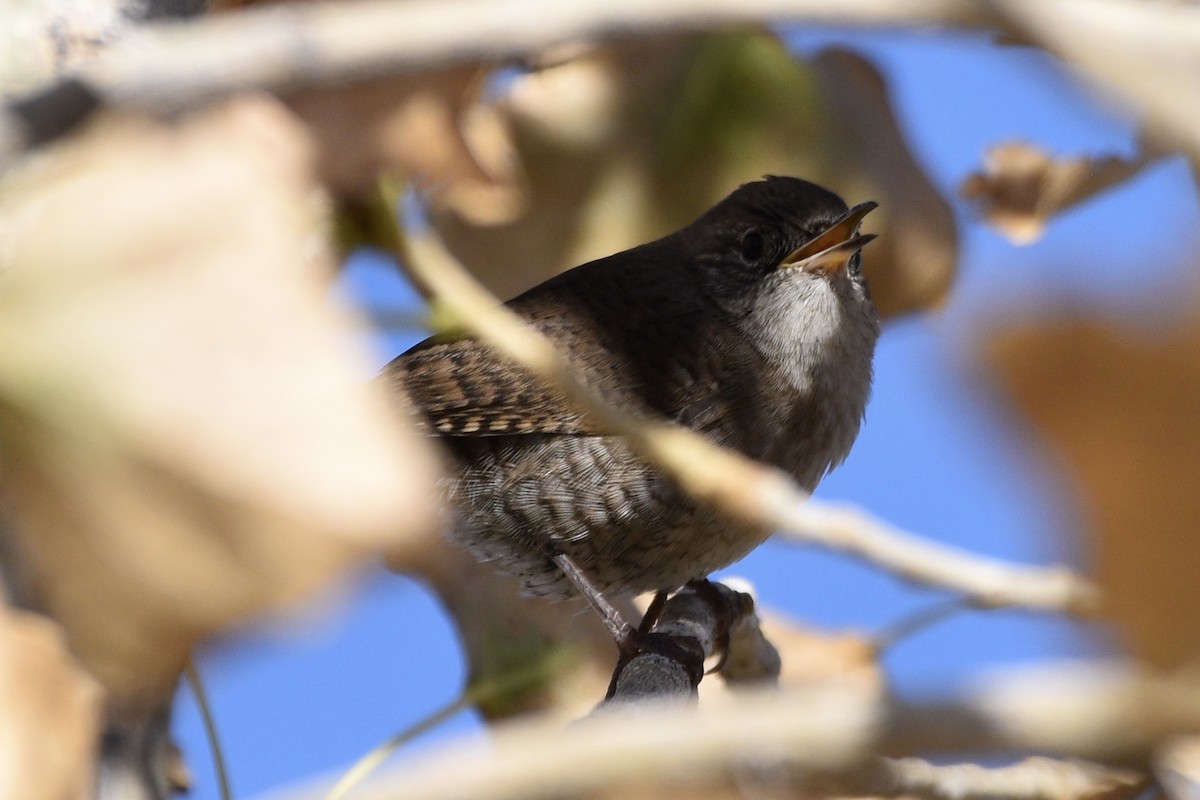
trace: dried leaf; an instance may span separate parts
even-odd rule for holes
[[[843,689],[860,693],[865,697],[882,700],[887,686],[877,650],[868,638],[852,633],[831,633],[814,629],[776,613],[760,611],[762,632],[767,640],[778,650],[782,665],[778,683],[782,689],[801,689],[806,687],[836,685]],[[721,682],[706,680],[700,684],[701,697],[723,694],[731,690]]]
[[[453,213],[435,213],[434,222],[455,256],[469,266],[499,296],[509,297],[561,270],[656,237],[685,224],[732,187],[763,172],[811,172],[802,142],[812,138],[803,130],[787,130],[794,147],[791,162],[758,158],[754,165],[734,146],[714,152],[706,148],[729,129],[760,130],[759,117],[782,116],[780,127],[804,116],[801,110],[811,99],[811,88],[780,44],[766,37],[737,35],[709,38],[696,35],[670,35],[621,42],[514,79],[501,110],[511,128],[528,189],[528,206],[519,218],[507,225],[479,227]],[[729,102],[728,82],[742,66],[758,75],[742,74],[744,103]],[[774,65],[783,65],[788,71],[774,79]],[[751,102],[771,95],[776,102]],[[736,167],[726,162],[730,155],[739,161]],[[745,155],[760,155],[748,146]]]
[[[309,126],[317,141],[320,179],[342,200],[358,203],[373,196],[382,173],[410,179],[438,209],[449,210],[474,224],[492,225],[510,221],[521,211],[523,197],[506,124],[493,107],[480,101],[488,70],[478,64],[412,74],[375,78],[350,85],[311,86],[289,93],[284,99]],[[294,4],[305,0],[210,0],[210,12],[228,13],[244,7]]]
[[[916,166],[895,124],[880,77],[862,59],[844,54],[826,54],[810,65],[796,60],[778,39],[763,33],[741,31],[706,34],[673,34],[614,44],[515,79],[502,109],[512,130],[529,190],[529,205],[520,218],[507,225],[480,228],[451,213],[435,214],[435,223],[457,258],[472,267],[495,293],[508,297],[563,269],[643,242],[685,225],[737,185],[769,173],[801,175],[839,191],[852,200],[879,199],[889,216],[882,238],[892,243],[869,251],[866,261],[878,305],[886,313],[897,313],[939,301],[953,273],[955,247],[953,215]]]
[[[882,204],[869,225],[881,235],[864,255],[863,265],[877,309],[886,317],[938,306],[943,302],[955,277],[958,247],[956,223],[952,209],[915,160],[898,123],[881,73],[863,57],[848,50],[830,49],[819,53],[812,62],[829,115],[830,147],[834,148],[833,163],[840,172],[839,183],[852,197],[874,198]]]
[[[349,86],[309,88],[289,94],[286,101],[309,125],[318,142],[320,177],[339,196],[357,200],[374,193],[381,172],[395,173],[411,179],[437,207],[447,209],[476,224],[494,224],[511,220],[520,209],[521,199],[506,129],[495,110],[478,102],[485,73],[475,67],[464,67],[412,76],[380,78]]]
[[[152,705],[168,695],[192,645],[201,637],[309,594],[372,554],[426,532],[435,524],[433,463],[424,440],[401,422],[395,404],[365,379],[371,368],[357,344],[364,330],[327,292],[333,266],[324,239],[307,140],[274,101],[247,97],[173,127],[110,119],[0,189],[0,223],[5,229],[0,296],[0,455],[4,462],[4,501],[35,603],[63,624],[73,649],[122,705]]]
[[[97,684],[68,653],[61,631],[53,622],[32,613],[0,610],[0,707],[5,711],[0,716],[0,797],[27,800],[82,800],[92,796],[94,756],[99,745],[99,728],[101,721],[101,693]]]
[[[1118,623],[1133,653],[1151,666],[1174,667],[1200,657],[1200,618],[1179,611],[1200,603],[1200,588],[1195,573],[1200,557],[1200,427],[1200,325],[1193,323],[1168,334],[1153,336],[1086,319],[1066,319],[1009,331],[991,344],[990,359],[1016,403],[1058,455],[1080,493],[1086,523],[1095,537],[1097,578],[1103,587],[1107,612]]]
[[[1049,220],[1063,211],[1134,177],[1151,162],[1153,156],[1143,155],[1131,160],[1114,156],[1055,158],[1033,145],[1015,141],[996,145],[986,154],[982,170],[967,177],[960,186],[960,194],[975,205],[978,214],[1015,244],[1028,244],[1040,239]]]
[[[1200,736],[1186,736],[1166,742],[1155,755],[1155,771],[1166,796],[1175,800],[1182,800],[1196,797],[1200,789]]]

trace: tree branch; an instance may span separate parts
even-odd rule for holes
[[[936,24],[980,26],[998,24],[988,5],[950,0],[849,0],[834,4],[818,0],[743,0],[735,4],[710,0],[599,0],[565,3],[552,0],[360,0],[353,2],[293,3],[250,8],[242,11],[138,28],[72,77],[107,105],[164,112],[176,111],[224,94],[250,90],[282,92],[304,86],[349,82],[399,72],[412,72],[468,63],[517,60],[566,42],[607,40],[630,34],[801,19],[811,23],[886,26]],[[27,120],[11,106],[0,110],[0,164],[44,139],[32,136]],[[50,98],[57,86],[24,100],[26,109],[36,108],[43,127],[60,131],[76,120]]]
[[[281,90],[304,84],[337,82],[399,71],[412,71],[479,61],[501,61],[523,57],[566,42],[606,40],[634,33],[641,35],[675,29],[699,29],[729,24],[798,19],[814,23],[883,26],[935,24],[994,25],[1002,21],[983,4],[965,4],[951,0],[850,0],[835,4],[814,0],[744,0],[736,4],[709,0],[660,0],[654,3],[625,0],[562,3],[555,0],[412,0],[403,4],[385,0],[278,5],[211,17],[186,24],[151,26],[127,44],[99,57],[87,75],[113,102],[160,108],[186,105],[217,93],[249,89]]]
[[[777,791],[780,778],[801,786],[853,788],[858,780],[891,796],[910,790],[930,800],[959,800],[998,794],[1022,799],[1088,797],[1087,789],[1111,780],[1121,796],[1137,777],[1127,772],[1054,765],[1043,776],[1031,777],[1028,764],[996,771],[925,767],[912,760],[880,762],[875,752],[903,750],[917,741],[942,754],[1057,752],[1084,759],[1147,763],[1157,745],[1177,735],[1200,731],[1200,695],[1194,682],[1137,675],[1096,666],[1056,665],[1038,671],[1022,670],[975,692],[926,704],[880,706],[874,698],[833,683],[801,690],[745,691],[726,701],[694,705],[633,704],[587,718],[564,731],[557,721],[538,720],[497,727],[486,743],[478,739],[453,745],[392,768],[360,791],[362,800],[402,797],[413,800],[454,797],[458,800],[555,797],[637,782],[642,787],[666,779],[678,790],[680,782],[703,786],[735,775],[740,786],[764,774]],[[953,720],[973,719],[971,728],[945,724],[931,734],[927,723],[943,716]],[[1055,782],[1063,780],[1078,793],[1052,793]]]
[[[834,784],[834,792],[857,796],[892,797],[914,797],[923,800],[989,800],[1002,797],[1008,800],[1065,800],[1104,797],[1108,800],[1133,797],[1143,790],[1147,779],[1144,774],[1131,770],[1115,769],[1081,761],[1033,757],[1009,766],[989,768],[974,764],[935,765],[918,758],[882,759]]]

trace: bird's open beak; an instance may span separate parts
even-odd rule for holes
[[[857,230],[863,218],[878,206],[877,202],[869,201],[852,207],[829,227],[783,259],[779,268],[796,268],[823,275],[845,269],[850,260],[862,247],[876,237],[872,234],[858,235]]]

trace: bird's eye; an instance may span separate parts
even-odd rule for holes
[[[757,230],[751,229],[744,234],[741,240],[741,253],[744,260],[748,262],[755,262],[763,255],[764,249],[764,242],[762,236]]]

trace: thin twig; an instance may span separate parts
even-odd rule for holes
[[[185,667],[185,676],[195,698],[209,743],[218,784],[221,800],[232,800],[233,796],[228,771],[215,720],[205,687],[194,661],[189,659]]]
[[[803,544],[814,544],[860,557],[917,584],[936,586],[960,593],[974,605],[985,608],[1016,607],[1044,611],[1064,611],[1080,615],[1091,615],[1099,610],[1099,593],[1096,587],[1065,567],[1020,567],[947,547],[899,529],[857,508],[816,502],[798,503],[791,486],[767,486],[763,499],[783,538]]]
[[[462,711],[548,681],[561,665],[562,654],[553,654],[518,669],[473,683],[457,698],[445,704],[375,747],[356,761],[339,779],[324,800],[342,800],[402,747],[429,731],[446,722]]]
[[[658,421],[639,418],[602,400],[582,384],[548,339],[524,324],[457,264],[439,243],[429,237],[409,240],[410,257],[403,259],[414,280],[476,336],[547,383],[558,388],[601,429],[624,436],[643,457],[667,471],[685,490],[736,518],[766,529],[779,531],[791,539],[852,554],[914,582],[955,592],[984,607],[1011,607],[1082,614],[1096,611],[1098,592],[1091,584],[1063,568],[1024,567],[992,560],[943,546],[891,527],[860,511],[815,502],[787,474],[720,447],[688,430]]]
[[[968,609],[970,605],[961,596],[929,605],[895,620],[871,636],[871,647],[876,654],[882,653],[907,638]]]
[[[356,761],[339,779],[329,792],[325,800],[342,800],[402,747],[427,732],[448,721],[471,706],[475,699],[468,693],[464,693],[454,700],[442,706],[375,747]]]

